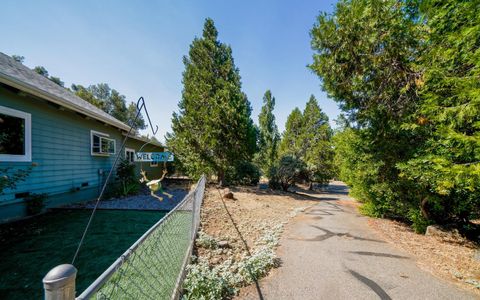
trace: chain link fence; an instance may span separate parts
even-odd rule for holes
[[[200,221],[200,209],[204,194],[206,180],[204,175],[198,182],[194,190],[189,193],[178,205],[156,224],[152,227],[120,257],[76,299],[177,299],[181,291],[181,287],[185,274],[185,268],[190,258],[196,234]]]

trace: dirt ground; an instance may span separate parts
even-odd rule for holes
[[[229,245],[219,253],[212,254],[211,251],[199,248],[197,255],[207,259],[211,265],[216,265],[230,258],[237,259],[245,253],[245,242],[252,252],[256,246],[255,241],[276,225],[285,224],[299,212],[317,203],[308,196],[308,191],[297,190],[307,195],[288,193],[255,187],[245,187],[231,188],[235,199],[226,199],[222,201],[223,189],[219,191],[213,185],[207,188],[201,215],[201,230],[219,241],[223,241]],[[475,255],[480,256],[478,248],[473,244],[466,241],[445,241],[432,237],[414,233],[407,225],[394,221],[382,219],[368,219],[369,226],[383,236],[386,240],[415,257],[419,266],[436,276],[452,281],[459,286],[480,295],[480,289],[476,287],[480,281],[480,260],[474,259]],[[343,203],[356,207],[360,206],[359,202],[338,200]]]
[[[417,259],[417,264],[423,269],[428,271],[434,275],[453,282],[460,287],[471,290],[480,296],[480,288],[476,287],[480,284],[480,261],[474,258],[480,250],[474,244],[463,239],[455,241],[442,240],[436,237],[428,236],[417,234],[409,227],[402,223],[390,220],[382,219],[370,219],[368,222],[371,228],[377,231],[389,242],[409,253]]]
[[[201,230],[211,236],[220,241],[228,242],[229,247],[225,249],[223,255],[212,255],[207,251],[203,249],[198,249],[198,255],[209,259],[209,262],[214,265],[222,262],[229,257],[236,259],[246,250],[244,240],[252,252],[256,248],[255,241],[273,227],[286,222],[298,212],[314,204],[316,202],[298,195],[254,187],[239,187],[229,189],[233,193],[235,199],[224,199],[223,202],[221,196],[225,191],[212,186],[207,188],[201,213]]]

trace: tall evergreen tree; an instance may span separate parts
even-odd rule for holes
[[[315,97],[312,94],[303,113],[303,126],[301,139],[305,152],[303,159],[307,169],[310,183],[317,182],[324,183],[333,177],[333,151],[331,143],[332,131],[328,121],[328,116],[321,110]],[[313,188],[311,184],[309,188]]]
[[[419,141],[412,134],[404,130],[402,126],[417,108],[419,100],[417,83],[421,73],[416,63],[422,51],[424,34],[423,26],[418,17],[417,1],[377,0],[339,0],[333,15],[321,14],[311,32],[313,48],[315,52],[310,68],[321,78],[323,87],[330,97],[339,103],[341,108],[355,125],[354,134],[362,140],[362,147],[356,148],[358,160],[369,160],[360,166],[369,168],[356,170],[354,185],[349,182],[355,195],[367,203],[374,215],[406,215],[415,197],[415,190],[410,182],[401,177],[398,164],[409,159]],[[349,162],[354,161],[348,159],[342,161]]]
[[[275,105],[275,99],[272,95],[271,91],[267,90],[264,95],[263,100],[263,105],[259,117],[258,150],[255,161],[260,167],[264,174],[268,174],[269,169],[271,168],[277,159],[278,155],[278,149],[280,137],[273,112]]]
[[[279,150],[281,156],[286,155],[291,155],[297,158],[303,157],[305,153],[305,149],[302,144],[303,122],[303,117],[302,113],[299,108],[296,107],[290,114],[287,118],[284,132],[281,141],[280,145]]]
[[[235,67],[231,47],[218,41],[218,33],[214,25],[213,20],[208,18],[205,22],[202,37],[194,39],[190,47],[189,55],[183,59],[184,65],[182,99],[179,104],[179,112],[172,115],[172,133],[167,134],[167,143],[170,148],[182,162],[183,166],[189,175],[198,177],[201,173],[216,174],[220,184],[224,183],[225,173],[230,166],[234,166],[242,161],[251,160],[256,148],[256,139],[255,128],[251,119],[251,108],[246,96],[242,91],[239,70]]]
[[[417,146],[415,157],[401,166],[404,175],[421,186],[422,208],[423,217],[438,223],[454,221],[464,223],[480,216],[480,42],[480,6],[478,1],[453,1],[425,0],[422,9],[425,14],[429,29],[428,50],[424,53],[421,62],[425,71],[424,76],[420,79],[422,104],[416,115],[416,121],[410,127],[416,135],[423,136],[425,142]]]

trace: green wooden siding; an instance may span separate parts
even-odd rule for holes
[[[73,112],[59,109],[45,101],[37,99],[27,95],[19,95],[0,86],[0,106],[11,108],[31,114],[32,130],[32,162],[37,164],[24,182],[18,182],[16,190],[7,190],[0,197],[0,222],[4,214],[13,208],[6,208],[7,205],[22,205],[23,199],[15,199],[15,194],[26,192],[35,193],[47,193],[52,200],[50,205],[82,200],[90,200],[98,195],[99,186],[105,178],[116,156],[92,156],[90,151],[90,131],[92,130],[108,134],[111,138],[116,140],[116,151],[122,151],[122,157],[125,151],[120,149],[122,141],[124,137],[119,129],[105,125],[95,120],[85,118]],[[26,168],[32,163],[28,162],[0,162],[0,167]],[[144,168],[153,178],[161,175],[162,167],[150,168],[149,163],[143,163]],[[128,140],[126,147],[138,150],[144,143],[137,140]],[[148,145],[144,151],[163,151],[158,147]],[[103,177],[99,173],[100,168],[105,171]],[[81,187],[82,183],[88,183],[88,187]],[[139,162],[136,167],[139,169]]]

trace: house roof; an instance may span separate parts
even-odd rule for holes
[[[130,131],[130,126],[113,117],[102,110],[79,97],[69,90],[58,85],[47,78],[37,73],[4,53],[0,52],[0,82],[18,89],[22,91],[33,95],[51,102],[87,116],[126,131]],[[133,138],[143,141],[144,138],[137,136],[133,136]],[[154,145],[161,146],[159,143],[153,142]]]

